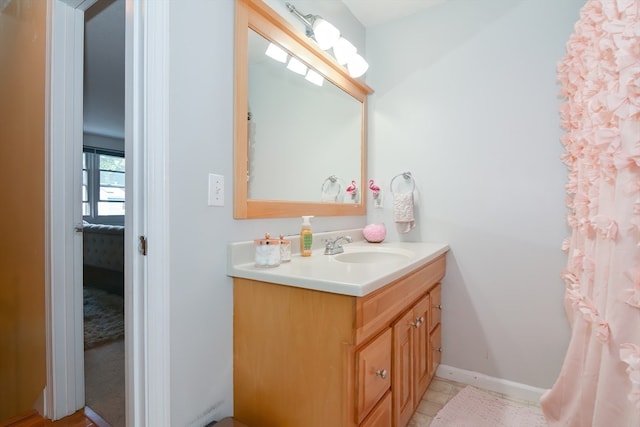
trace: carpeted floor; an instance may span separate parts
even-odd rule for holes
[[[84,345],[86,350],[124,337],[124,297],[101,290],[89,287],[84,287],[83,291],[84,295]]]

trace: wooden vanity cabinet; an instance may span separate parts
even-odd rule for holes
[[[429,314],[429,294],[422,298],[398,320],[393,324],[393,340],[394,374],[393,385],[394,413],[394,426],[405,426],[411,418],[430,381],[431,364],[429,358],[430,354],[429,341],[430,337],[426,318]]]
[[[439,317],[433,314],[433,300],[439,301],[439,282],[445,273],[445,254],[426,265],[364,297],[336,294],[234,277],[234,418],[252,427],[404,427],[413,414],[437,367],[434,346],[440,346]]]
[[[388,427],[392,425],[392,398],[391,393],[389,390],[386,395],[371,413],[367,417],[360,425],[359,427]]]
[[[435,374],[436,369],[440,363],[442,351],[441,340],[441,313],[442,309],[441,298],[441,285],[437,284],[430,292],[430,301],[431,307],[428,327],[430,344],[429,348],[431,352],[429,371],[429,376],[432,378]]]
[[[359,425],[372,410],[380,400],[391,388],[392,357],[391,352],[392,338],[391,329],[387,327],[384,332],[362,348],[356,352],[355,358],[356,366],[356,412]]]

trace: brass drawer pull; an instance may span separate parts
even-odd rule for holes
[[[385,369],[381,370],[376,370],[375,374],[376,376],[380,376],[382,379],[386,379],[386,378],[388,374],[387,370],[383,370]]]

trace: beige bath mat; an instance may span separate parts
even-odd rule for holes
[[[486,392],[467,386],[452,398],[436,415],[429,427],[548,427],[540,408],[518,403],[498,397]]]

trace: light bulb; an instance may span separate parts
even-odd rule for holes
[[[347,63],[347,68],[350,76],[356,78],[362,76],[368,69],[369,65],[364,59],[361,55],[357,54]]]
[[[317,18],[313,24],[313,31],[315,39],[319,46],[323,50],[327,50],[334,46],[340,37],[340,31],[334,26],[330,23],[321,18]]]
[[[337,62],[341,65],[347,64],[357,53],[357,48],[350,42],[343,37],[340,38],[333,47],[333,52],[336,58]]]

